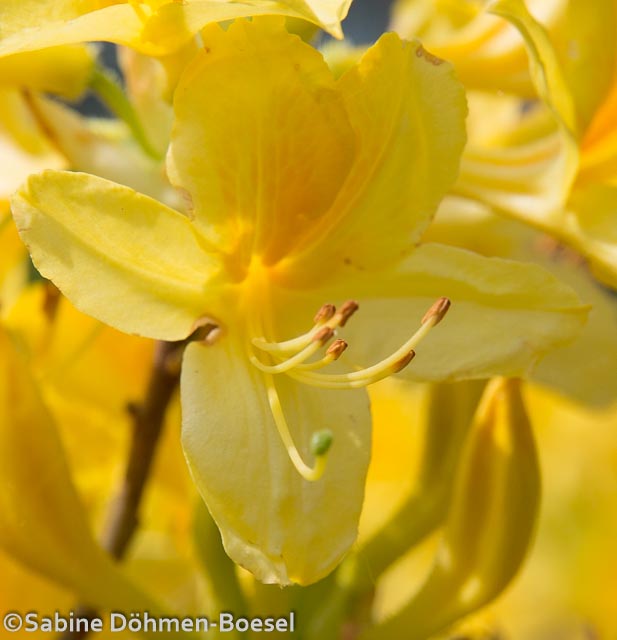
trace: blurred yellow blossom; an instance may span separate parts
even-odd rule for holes
[[[278,0],[273,2],[262,0],[187,0],[180,2],[173,0],[72,0],[65,2],[30,0],[5,0],[0,7],[0,56],[50,47],[87,41],[109,41],[126,45],[153,56],[163,56],[177,51],[209,23],[218,22],[256,15],[282,15],[309,21],[327,30],[335,37],[342,37],[341,22],[346,15],[352,0]]]
[[[586,315],[574,295],[541,270],[435,245],[415,248],[441,197],[455,177],[463,135],[464,99],[449,66],[425,53],[417,43],[403,43],[394,35],[384,36],[355,67],[336,82],[316,50],[284,32],[282,19],[237,22],[225,32],[216,25],[203,33],[204,50],[190,63],[176,90],[174,127],[168,162],[169,177],[184,193],[191,214],[187,217],[126,188],[87,175],[50,172],[31,178],[13,201],[16,220],[36,264],[80,308],[122,330],[166,340],[180,340],[207,322],[219,326],[215,345],[190,344],[183,363],[184,448],[198,486],[222,532],[229,555],[266,582],[312,582],[328,573],[354,541],[368,457],[370,420],[366,394],[358,388],[400,370],[413,357],[411,351],[444,313],[439,305],[426,316],[418,333],[407,318],[420,318],[436,297],[447,295],[455,303],[449,319],[423,343],[423,353],[409,370],[416,377],[434,379],[522,372],[545,351],[574,335]],[[383,362],[351,373],[324,374],[314,371],[341,355],[330,350],[322,361],[307,362],[351,316],[357,304],[350,301],[336,311],[327,301],[358,298],[364,308],[346,327],[354,363]],[[321,308],[315,328],[305,333],[310,311]],[[323,473],[326,454],[331,458],[322,480],[307,485]],[[322,431],[315,434],[315,425],[332,430],[333,440]],[[419,144],[423,153],[407,152]],[[305,463],[311,452],[316,466]]]

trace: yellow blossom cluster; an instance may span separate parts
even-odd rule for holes
[[[353,0],[0,0],[0,575],[0,624],[17,638],[54,636],[67,640],[110,633],[110,613],[190,620],[227,614],[254,622],[250,638],[276,619],[305,640],[423,640],[453,637],[573,640],[614,635],[615,572],[617,420],[617,118],[617,2],[601,0],[593,10],[581,0],[394,0],[390,30],[369,46],[350,45],[341,28]],[[35,627],[36,615],[79,619],[88,630]],[[112,115],[95,119],[74,104],[89,91]],[[122,78],[101,64],[101,41],[114,44]],[[228,635],[222,627],[201,632],[171,625],[167,637]],[[248,635],[239,623],[229,637]],[[129,625],[117,637],[135,637]]]

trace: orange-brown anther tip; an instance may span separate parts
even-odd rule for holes
[[[438,324],[446,314],[451,304],[450,300],[445,297],[441,297],[432,305],[422,318],[421,324],[424,324],[430,320],[434,319],[434,325]]]
[[[347,348],[349,343],[341,339],[336,339],[330,346],[327,350],[325,354],[334,356],[334,359],[338,359]]]
[[[416,354],[414,350],[410,350],[407,354],[400,359],[394,366],[394,372],[397,373],[403,369],[414,359]]]
[[[334,334],[334,330],[329,327],[324,327],[315,333],[312,339],[313,342],[317,342],[322,346],[326,344],[330,340]]]
[[[316,324],[326,322],[332,318],[336,312],[336,307],[332,304],[327,303],[322,306],[314,317],[314,321]]]
[[[339,326],[344,327],[347,322],[351,316],[360,308],[357,302],[353,300],[348,300],[340,306],[339,313],[340,318]]]

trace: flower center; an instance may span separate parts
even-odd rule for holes
[[[346,341],[336,337],[338,331],[343,328],[359,307],[357,302],[350,300],[341,305],[338,310],[331,304],[324,304],[315,315],[313,327],[305,333],[291,339],[280,342],[271,341],[262,336],[252,338],[248,355],[251,363],[264,374],[270,408],[280,436],[296,469],[306,479],[312,481],[319,479],[325,470],[326,458],[332,442],[332,434],[328,431],[319,431],[314,434],[311,445],[311,451],[315,458],[314,466],[309,466],[302,458],[294,442],[282,409],[274,380],[275,376],[284,374],[299,382],[324,389],[350,389],[364,387],[397,373],[407,366],[415,356],[415,349],[425,336],[443,319],[450,305],[448,298],[440,298],[431,306],[422,319],[418,330],[393,353],[374,365],[347,373],[329,374],[318,372],[340,357],[348,346]]]

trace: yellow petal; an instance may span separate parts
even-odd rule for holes
[[[8,211],[3,214],[0,210],[0,311],[3,317],[27,282],[27,256],[25,248],[18,235]]]
[[[149,606],[151,602],[124,580],[111,561],[96,544],[90,532],[84,512],[71,481],[64,454],[53,422],[40,396],[21,355],[15,349],[6,333],[2,331],[0,335],[0,513],[0,544],[4,550],[30,568],[73,590],[89,604],[105,607],[130,606]]]
[[[503,91],[514,92],[521,96],[534,97],[533,85],[529,77],[526,54],[522,41],[514,28],[506,22],[486,13],[486,2],[436,2],[432,0],[400,0],[394,3],[391,27],[405,38],[417,37],[422,40],[430,51],[452,62],[466,87],[488,91]],[[563,2],[531,1],[532,6],[538,10],[547,21],[552,22],[560,15]]]
[[[284,31],[284,20],[275,18],[236,22],[226,32],[215,25],[203,32],[204,49],[186,71],[176,90],[175,109],[176,118],[168,164],[170,180],[190,193],[198,226],[212,242],[225,245],[239,254],[236,269],[246,268],[252,253],[261,253],[266,264],[274,263],[283,255],[290,252],[328,211],[351,165],[355,144],[342,102],[336,91],[331,73],[318,51]]]
[[[559,210],[568,195],[578,167],[578,151],[575,139],[578,127],[575,105],[566,82],[560,62],[546,31],[519,0],[498,0],[490,5],[491,11],[507,19],[518,28],[528,48],[532,75],[537,92],[551,110],[557,125],[557,131],[551,135],[542,135],[523,144],[513,144],[491,147],[471,147],[465,154],[460,178],[455,189],[459,193],[475,198],[503,211],[525,219],[531,224],[549,226],[560,221]]]
[[[485,255],[533,262],[550,271],[562,282],[572,287],[584,303],[591,306],[588,321],[578,337],[572,342],[548,353],[531,374],[532,379],[547,385],[576,400],[594,406],[603,406],[615,402],[615,380],[617,376],[617,362],[610,354],[617,352],[617,334],[613,329],[617,320],[617,300],[611,291],[600,285],[592,276],[581,255],[554,240],[516,221],[497,216],[457,199],[446,199],[428,233],[428,239],[472,250]],[[591,201],[589,210],[596,213],[599,208]]]
[[[49,0],[5,0],[0,8],[0,56],[69,44],[106,40],[123,44],[139,44],[143,25],[135,9],[127,2],[114,3],[107,0],[100,2],[96,0],[70,0],[60,3]]]
[[[521,0],[497,0],[490,5],[491,11],[507,19],[519,30],[525,41],[529,53],[531,73],[537,92],[552,112],[556,125],[555,133],[542,135],[523,144],[512,144],[487,148],[471,148],[465,153],[459,181],[454,191],[487,203],[497,209],[526,220],[530,224],[546,228],[557,226],[562,222],[561,209],[569,194],[578,168],[578,148],[576,140],[579,128],[575,104],[566,81],[561,63],[545,29],[529,12]]]
[[[162,49],[175,50],[208,24],[252,16],[277,15],[307,20],[323,28],[336,38],[342,38],[341,22],[347,14],[351,0],[282,0],[266,3],[262,0],[245,0],[241,2],[226,0],[189,0],[183,3],[171,2],[164,2],[146,23],[143,35],[143,43],[140,47],[143,52],[151,55]]]
[[[576,264],[569,263],[567,254],[561,263],[557,259],[553,265],[546,265],[561,281],[573,287],[585,303],[591,306],[588,322],[581,333],[580,337],[571,343],[549,353],[539,364],[533,375],[533,379],[543,384],[557,389],[571,398],[595,407],[605,406],[615,402],[615,381],[617,377],[617,363],[611,354],[617,352],[617,337],[614,328],[617,318],[617,301],[613,293],[600,285],[591,275],[586,267],[580,262]]]
[[[280,262],[279,280],[301,285],[307,277],[315,278],[350,261],[364,267],[396,261],[421,235],[443,194],[454,180],[464,139],[465,96],[450,67],[426,53],[419,44],[402,43],[396,35],[385,35],[356,68],[336,82],[318,52],[284,31],[282,19],[235,23],[226,33],[214,26],[203,33],[205,48],[183,76],[176,93],[176,117],[169,163],[170,179],[190,193],[198,224],[213,243],[224,243],[236,254],[234,266],[239,278],[246,272],[252,253],[260,253],[266,266]]]
[[[17,89],[0,88],[0,204],[8,199],[13,192],[30,174],[46,168],[64,168],[67,162],[57,150],[41,127],[29,103]]]
[[[592,268],[596,276],[613,288],[617,288],[617,229],[615,223],[616,209],[617,187],[608,185],[594,185],[575,192],[569,203],[564,225],[562,229],[563,237],[581,253],[590,259]]]
[[[310,461],[309,444],[313,432],[330,428],[334,436],[324,475],[320,480],[310,483],[303,479],[293,466],[277,432],[266,396],[263,374],[249,364],[241,345],[225,335],[215,346],[189,345],[184,358],[182,374],[183,446],[196,483],[222,534],[225,547],[232,559],[252,572],[262,582],[307,584],[319,580],[332,570],[355,540],[362,501],[370,446],[370,418],[367,394],[362,391],[347,391],[343,394],[306,388],[286,379],[276,383],[286,417],[296,443],[305,460]]]
[[[467,112],[464,93],[450,65],[426,52],[418,42],[403,42],[395,34],[385,34],[364,56],[357,67],[344,74],[338,82],[358,143],[354,165],[326,219],[314,229],[303,253],[293,260],[291,267],[295,278],[300,280],[306,272],[314,279],[347,265],[359,270],[395,263],[417,242],[430,221],[439,202],[456,177],[460,156],[465,140],[464,120]]]
[[[536,89],[541,98],[550,106],[569,132],[576,133],[578,127],[574,102],[568,89],[563,70],[545,29],[529,12],[522,0],[494,0],[490,6],[490,11],[509,20],[519,31],[527,46],[530,58],[530,68]]]
[[[32,96],[32,103],[36,109],[39,120],[67,161],[72,170],[88,173],[128,186],[165,204],[174,207],[181,205],[181,199],[165,177],[163,168],[160,163],[147,156],[135,142],[125,124],[114,119],[87,118],[55,100],[41,96]],[[167,137],[167,133],[159,129],[162,133],[162,137]],[[166,149],[168,140],[164,143]]]
[[[32,90],[50,92],[74,99],[78,97],[86,88],[94,65],[94,61],[91,53],[85,46],[79,45],[60,46],[47,49],[43,52],[28,52],[0,58],[0,86],[9,86],[26,87]]]
[[[491,134],[490,127],[487,133],[480,129],[472,130],[470,142],[463,155],[460,175],[453,189],[453,193],[485,203],[500,212],[524,220],[529,224],[542,228],[559,225],[562,220],[562,208],[568,197],[578,167],[578,152],[574,139],[556,126],[554,120],[549,113],[541,111],[508,123],[507,133],[483,139],[485,133]],[[494,111],[490,103],[474,102],[475,109],[470,125],[493,117]]]
[[[577,187],[583,188],[589,184],[607,182],[617,185],[617,83],[614,84],[602,105],[597,110],[581,142],[581,151],[582,155],[580,171],[577,180]]]
[[[614,37],[617,26],[617,6],[613,0],[597,0],[594,4],[594,11],[590,11],[585,2],[567,2],[563,23],[551,35],[557,55],[562,65],[564,76],[575,106],[579,131],[584,131],[600,105],[606,98],[614,82],[614,71],[617,60],[617,49]]]
[[[130,46],[148,55],[161,56],[174,52],[184,45],[207,24],[258,15],[280,15],[308,20],[322,27],[338,38],[342,37],[340,22],[346,16],[351,0],[284,0],[269,2],[262,0],[246,0],[242,3],[231,0],[187,0],[183,2],[122,2],[90,0],[68,0],[60,4],[52,0],[5,0],[0,8],[0,56],[61,45],[92,41],[109,41]]]
[[[417,355],[401,375],[418,380],[437,381],[488,377],[496,372],[518,375],[528,372],[543,354],[577,336],[588,313],[571,289],[537,266],[498,259],[490,259],[462,250],[435,244],[425,244],[419,248],[393,272],[382,272],[356,277],[351,281],[319,290],[320,300],[356,299],[361,308],[339,334],[351,345],[345,355],[352,363],[366,366],[377,362],[397,349],[417,328],[425,312],[438,297],[445,296],[451,298],[452,306],[445,318],[417,347]],[[285,302],[284,309],[302,309],[301,301],[289,295]],[[298,332],[296,328],[287,330],[291,336]]]
[[[46,611],[63,610],[68,611],[74,603],[74,596],[68,591],[28,570],[0,550],[0,571],[3,578],[0,584],[0,607],[4,611]],[[22,630],[11,635],[18,640],[25,640],[33,634]]]
[[[195,321],[203,315],[212,289],[206,294],[206,286],[214,271],[211,260],[201,248],[188,219],[163,205],[128,188],[85,174],[49,171],[31,177],[26,184],[13,198],[12,206],[18,229],[39,271],[54,282],[79,309],[123,331],[161,339],[172,340],[184,338],[193,330]]]

